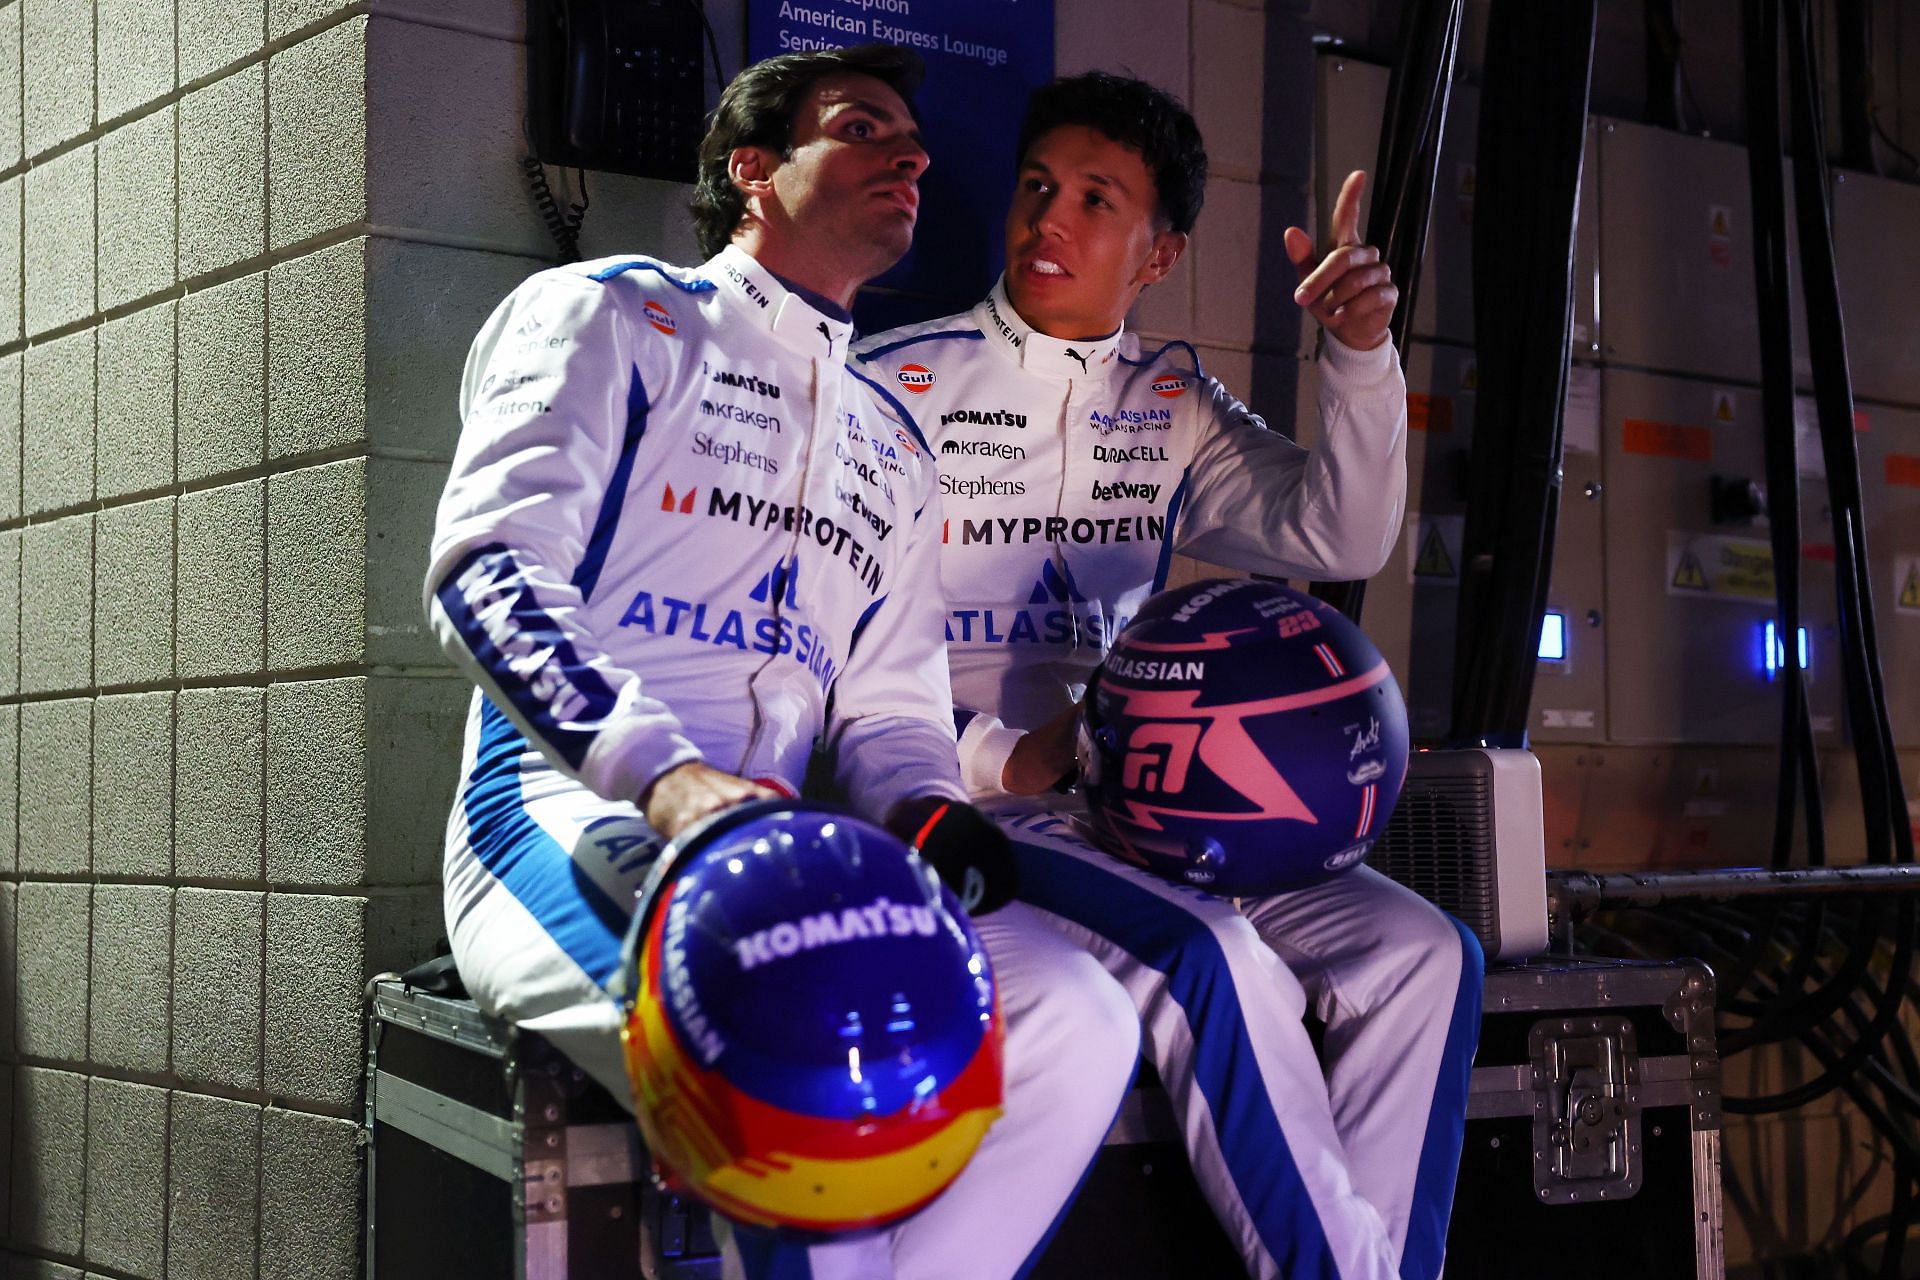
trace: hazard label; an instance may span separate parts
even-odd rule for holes
[[[1453,430],[1453,404],[1450,397],[1409,392],[1408,399],[1409,427],[1413,430],[1437,433],[1447,433]]]
[[[1736,421],[1734,393],[1726,389],[1717,389],[1713,392],[1711,411],[1712,421],[1731,424]]]
[[[1669,530],[1666,569],[1666,591],[1670,595],[1698,596],[1729,600],[1773,602],[1775,595],[1772,549],[1767,541]]]
[[[1895,568],[1895,607],[1898,612],[1920,615],[1920,556],[1896,557]]]
[[[1626,418],[1623,424],[1623,446],[1626,453],[1710,463],[1712,457],[1712,430],[1705,427]]]
[[[1408,582],[1422,585],[1439,585],[1457,583],[1460,576],[1461,548],[1465,516],[1430,516],[1408,513]]]
[[[1476,360],[1469,359],[1462,362],[1461,369],[1460,388],[1463,392],[1470,393],[1477,391],[1478,380]]]
[[[1707,238],[1708,258],[1712,265],[1718,268],[1729,268],[1732,264],[1731,229],[1731,212],[1729,207],[1715,205],[1708,208],[1709,233]]]
[[[1563,414],[1563,448],[1565,452],[1592,455],[1600,453],[1601,429],[1601,377],[1598,368],[1576,364],[1569,367]]]

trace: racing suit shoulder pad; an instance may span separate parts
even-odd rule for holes
[[[906,349],[939,342],[975,342],[983,340],[984,335],[970,313],[963,312],[933,320],[899,327],[862,338],[851,350],[852,364],[857,368],[885,358],[906,358]]]
[[[655,276],[685,293],[694,294],[710,292],[716,288],[714,282],[697,274],[694,270],[680,267],[643,255],[621,255],[571,265],[560,270],[582,275],[588,279],[604,284],[624,276],[631,276],[636,279]]]
[[[1137,334],[1129,332],[1124,338],[1118,355],[1123,367],[1135,370],[1162,370],[1204,381],[1207,377],[1197,351],[1191,343],[1178,339],[1155,343],[1151,346]]]
[[[844,366],[848,374],[871,393],[871,398],[883,416],[908,431],[921,449],[931,456],[932,450],[913,415],[901,401],[881,383],[877,381],[854,360],[848,360]]]

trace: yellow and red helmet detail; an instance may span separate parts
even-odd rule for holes
[[[635,998],[628,1005],[622,1036],[639,1126],[650,1152],[692,1193],[736,1221],[756,1226],[828,1234],[884,1227],[914,1213],[938,1195],[963,1169],[989,1127],[1002,1114],[1003,1025],[997,999],[972,1058],[955,1079],[891,1114],[850,1118],[807,1115],[760,1100],[700,1061],[669,1018],[661,984],[668,891],[641,941]]]

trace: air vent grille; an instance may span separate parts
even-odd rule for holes
[[[1494,873],[1495,840],[1491,775],[1479,772],[1468,776],[1436,777],[1409,776],[1387,827],[1369,855],[1367,864],[1457,916],[1491,949],[1498,939],[1497,903]]]

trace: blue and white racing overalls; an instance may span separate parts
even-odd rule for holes
[[[1477,1027],[1483,961],[1473,936],[1423,899],[1363,866],[1316,887],[1236,903],[1161,880],[1088,847],[1070,822],[1071,802],[1014,798],[1000,791],[1002,770],[1018,738],[1073,706],[1118,631],[1167,579],[1172,554],[1282,576],[1346,580],[1377,572],[1397,538],[1405,492],[1406,391],[1391,344],[1357,353],[1329,337],[1319,365],[1323,443],[1309,451],[1270,431],[1178,342],[1149,351],[1129,332],[1090,342],[1064,342],[1032,330],[998,287],[970,312],[876,336],[856,346],[856,362],[909,404],[935,447],[945,505],[941,562],[963,777],[975,800],[1000,816],[1020,851],[1021,897],[1098,956],[1135,999],[1149,1051],[1174,1100],[1201,1185],[1257,1276],[1426,1279],[1439,1274]],[[1324,1070],[1301,1020],[1308,1008],[1326,1023]]]
[[[462,782],[448,826],[445,884],[448,932],[460,972],[480,1006],[544,1033],[625,1102],[618,1010],[607,994],[636,892],[661,843],[633,802],[663,772],[690,761],[796,788],[822,731],[836,744],[838,779],[863,813],[877,820],[912,795],[960,797],[938,582],[939,503],[932,460],[911,414],[845,362],[850,330],[733,247],[691,271],[636,257],[545,270],[514,290],[481,328],[464,371],[461,440],[437,516],[425,601],[440,641],[479,686],[468,722]],[[805,1251],[748,1239],[738,1246],[757,1275],[1011,1277],[1043,1237],[1097,1149],[1118,1105],[1138,1031],[1125,995],[1101,967],[1018,903],[980,921],[1008,1024],[1005,1114],[950,1190],[890,1236]]]

